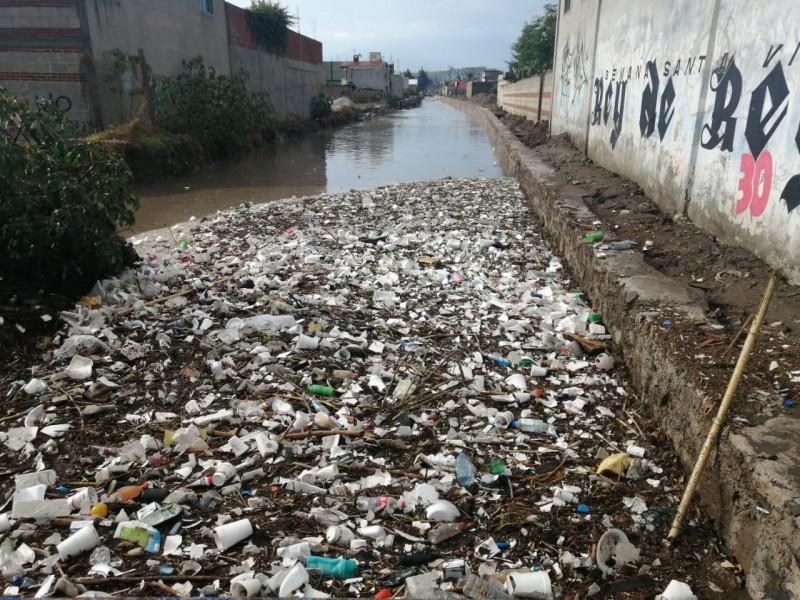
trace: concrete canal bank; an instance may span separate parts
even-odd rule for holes
[[[524,146],[488,109],[464,102],[447,100],[449,104],[469,113],[482,116],[500,159],[519,181],[533,211],[544,222],[554,251],[561,255],[576,278],[577,285],[588,293],[614,333],[615,351],[622,353],[642,398],[651,406],[656,419],[678,452],[688,476],[706,436],[721,396],[713,396],[689,374],[698,359],[695,351],[669,330],[674,320],[697,326],[708,323],[709,307],[698,290],[647,265],[641,253],[612,253],[599,258],[596,248],[581,242],[588,231],[613,227],[612,223],[600,223],[581,197],[577,186],[557,184],[556,171],[538,158],[535,151]],[[797,458],[800,454],[797,420],[791,412],[781,412],[764,419],[730,419],[701,479],[698,497],[746,572],[748,592],[755,598],[794,598],[800,596],[800,539],[796,505],[800,481]],[[733,369],[720,369],[717,378],[728,378]],[[761,335],[760,344],[772,333],[767,330]]]

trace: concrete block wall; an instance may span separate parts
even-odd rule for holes
[[[319,94],[326,80],[322,60],[322,46],[320,42],[290,31],[286,54],[282,57],[261,50],[252,35],[246,22],[244,9],[226,3],[225,8],[228,22],[230,63],[231,72],[236,72],[242,69],[249,74],[248,89],[252,92],[268,95],[275,107],[279,118],[284,119],[291,116],[310,118],[311,97]]]
[[[515,82],[499,82],[497,96],[498,94],[497,104],[509,113],[523,116],[528,119],[536,122],[550,119],[552,103],[552,90],[553,72],[546,72],[543,81],[540,75]]]
[[[77,0],[0,0],[0,85],[13,95],[24,97],[33,103],[42,98],[50,99],[66,112],[72,120],[81,125],[88,125],[94,118],[87,89],[87,74],[84,67],[88,41],[82,22]]]
[[[700,3],[684,0],[632,3],[621,0],[571,0],[569,7],[561,0],[556,45],[552,134],[566,133],[594,161],[637,182],[667,213],[684,214],[724,242],[748,248],[773,267],[781,269],[793,284],[800,283],[800,101],[800,34],[796,25],[800,20],[800,3],[770,0],[754,3],[743,0],[716,0]]]

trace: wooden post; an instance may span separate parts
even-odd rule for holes
[[[142,79],[142,83],[144,100],[151,126],[156,126],[156,120],[151,83],[150,80],[151,74],[149,66],[146,61],[143,49],[139,47],[138,51],[138,55]]]
[[[758,312],[752,324],[726,391],[694,468],[667,538],[673,541],[679,533],[681,524],[693,496],[701,475],[707,462],[712,447],[716,442],[724,419],[728,411],[755,342],[777,283],[778,273],[773,272],[765,290]]]

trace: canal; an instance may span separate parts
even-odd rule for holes
[[[141,204],[133,230],[127,231],[129,235],[167,226],[236,206],[244,202],[261,203],[285,198],[372,188],[393,183],[442,178],[447,176],[496,178],[505,176],[494,155],[492,146],[480,121],[436,99],[426,99],[419,108],[400,111],[332,131],[321,132],[267,146],[241,160],[210,165],[193,174],[140,186],[135,190]]]

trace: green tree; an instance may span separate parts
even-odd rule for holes
[[[9,96],[0,87],[0,277],[6,282],[74,293],[85,291],[97,278],[118,272],[132,257],[129,247],[117,233],[119,227],[132,225],[138,202],[131,191],[132,175],[124,160],[100,145],[82,138],[73,123],[51,103],[43,101],[32,107],[25,100]]]
[[[468,71],[466,74],[466,77],[467,81],[472,81],[475,75],[476,74],[472,71]]]
[[[404,76],[408,78],[413,78],[413,75],[410,69],[407,68],[404,73]]]
[[[510,81],[517,81],[552,69],[554,52],[557,14],[557,4],[545,4],[544,9],[544,14],[535,18],[529,23],[525,24],[519,37],[512,46],[512,61],[507,63],[509,68],[505,78]]]
[[[426,91],[431,85],[431,81],[427,73],[424,68],[420,68],[417,78],[418,80],[418,91]]]
[[[284,55],[288,41],[288,28],[296,22],[296,18],[291,15],[288,8],[281,6],[278,1],[268,0],[252,0],[250,8],[245,11],[246,21],[258,44],[269,52],[278,55]]]

